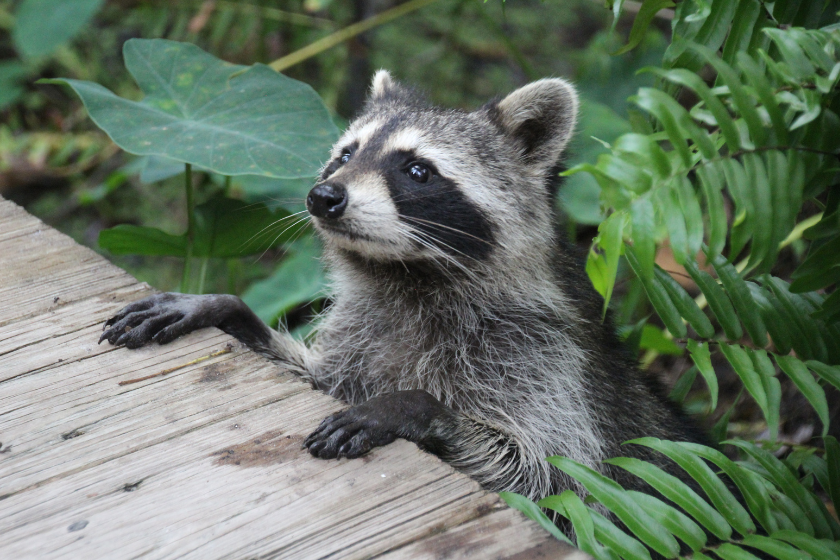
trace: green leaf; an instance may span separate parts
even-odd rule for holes
[[[223,62],[193,45],[160,39],[147,40],[131,39],[124,44],[124,55],[127,68],[147,95],[140,103],[120,98],[98,84],[68,79],[52,80],[48,83],[67,83],[80,96],[94,121],[124,150],[139,155],[158,155],[200,166],[225,175],[266,175],[281,178],[311,177],[315,176],[337,136],[337,130],[319,97],[309,86],[286,77],[262,65],[244,67]]]
[[[627,45],[614,52],[614,56],[623,54],[635,48],[643,39],[651,22],[659,11],[666,8],[670,8],[676,5],[670,0],[643,0],[642,5],[634,21],[629,37]]]
[[[721,540],[730,538],[732,531],[725,519],[693,490],[676,477],[649,463],[633,458],[621,457],[604,460],[604,463],[614,465],[628,471],[646,482],[668,499],[685,511]],[[697,532],[694,528],[685,529],[688,534],[674,534],[692,547],[695,551],[700,548],[707,542],[702,531]],[[663,510],[670,507],[660,503],[659,508]],[[652,515],[649,509],[645,508]]]
[[[810,251],[808,256],[792,275],[794,282],[791,286],[791,291],[802,292],[820,289],[837,281],[837,276],[840,272],[840,235]]]
[[[776,361],[780,367],[794,383],[803,395],[814,408],[818,415],[823,425],[822,436],[826,437],[829,425],[829,411],[825,393],[802,362],[791,356],[776,356]]]
[[[840,555],[836,554],[829,545],[819,540],[798,532],[786,530],[781,530],[770,535],[772,538],[784,541],[793,545],[812,556],[813,558],[821,560],[840,560]]]
[[[692,167],[693,157],[685,139],[689,135],[684,130],[685,126],[696,126],[687,111],[683,108],[672,98],[663,92],[650,88],[640,88],[636,96],[629,99],[643,109],[657,117],[665,130],[672,145],[681,157],[684,167],[688,168]]]
[[[691,367],[682,374],[674,384],[672,389],[668,396],[669,400],[682,404],[696,379],[698,370],[697,367]]]
[[[688,339],[687,346],[692,359],[706,382],[709,389],[710,399],[710,412],[714,411],[717,407],[718,395],[718,383],[716,375],[711,363],[711,357],[707,342],[700,343],[693,339]]]
[[[835,290],[831,295],[824,300],[820,310],[812,315],[814,318],[822,320],[828,323],[834,324],[840,321],[840,290]]]
[[[268,324],[272,324],[280,317],[302,304],[310,302],[324,295],[326,284],[323,267],[319,259],[320,250],[311,236],[308,240],[296,242],[291,249],[291,255],[286,257],[270,277],[251,284],[242,296],[243,301],[251,308],[258,317]]]
[[[707,273],[699,269],[693,259],[685,264],[686,270],[706,298],[712,311],[722,327],[729,340],[739,340],[743,334],[740,323],[729,299],[718,283]]]
[[[753,343],[758,347],[763,347],[767,345],[766,328],[761,316],[758,311],[756,303],[746,283],[740,277],[734,266],[721,257],[716,257],[712,262],[718,277],[730,298]]]
[[[836,511],[840,504],[840,443],[832,436],[828,436],[824,438],[826,454],[827,469],[829,477],[829,494]]]
[[[661,354],[672,355],[682,355],[685,351],[671,340],[671,339],[665,336],[664,331],[653,325],[647,324],[642,328],[641,338],[639,344],[639,348],[647,350],[654,350]]]
[[[724,543],[715,549],[715,553],[724,560],[760,560],[758,557],[730,543]]]
[[[780,560],[802,560],[805,558],[801,551],[781,541],[760,535],[748,535],[742,540],[742,544],[765,552]]]
[[[815,534],[813,525],[809,520],[806,514],[796,502],[774,487],[770,492],[773,500],[774,509],[776,513],[784,516],[787,521],[780,529],[792,529],[811,536]]]
[[[634,201],[630,210],[632,229],[633,252],[638,261],[642,280],[649,280],[653,277],[656,246],[655,247],[654,231],[655,227],[653,206],[649,198],[643,197]]]
[[[791,196],[789,191],[799,188],[801,189],[801,185],[796,185],[790,179],[789,167],[787,159],[783,153],[776,150],[771,150],[763,153],[770,184],[774,227],[771,242],[771,250],[768,254],[768,266],[772,266],[778,252],[778,246],[787,236],[794,225],[795,216],[792,212]],[[794,202],[796,209],[793,213],[797,212],[800,206],[799,202]]]
[[[252,205],[238,200],[221,197],[216,197],[195,208],[196,217],[192,257],[233,258],[258,253],[285,242],[298,233],[300,228],[287,228],[290,214],[282,208],[271,212],[262,204]],[[168,234],[155,228],[121,225],[100,232],[99,245],[114,254],[131,254],[186,257],[186,237]]]
[[[710,432],[714,442],[719,443],[727,438],[729,420],[735,409],[740,399],[743,392],[743,388],[741,388],[738,393],[737,397],[733,401],[731,405],[718,421],[716,421]]]
[[[671,334],[678,338],[684,338],[687,333],[686,327],[680,318],[680,314],[674,304],[671,300],[666,289],[659,281],[657,276],[650,280],[645,280],[641,275],[638,262],[631,248],[626,246],[625,253],[627,260],[634,272],[640,279],[646,294],[657,313],[665,324]]]
[[[526,497],[516,493],[510,492],[499,492],[499,496],[511,507],[518,510],[530,519],[536,522],[544,529],[553,535],[555,538],[572,546],[574,545],[545,514],[535,503]]]
[[[186,240],[184,236],[177,236],[166,233],[156,228],[128,225],[120,225],[101,231],[98,239],[99,246],[115,255],[175,256],[183,258],[186,254]]]
[[[668,70],[655,68],[649,69],[659,76],[673,83],[690,88],[698,95],[715,118],[716,123],[720,128],[730,151],[736,151],[741,149],[740,138],[732,117],[723,104],[698,74],[685,69],[674,69]]]
[[[840,367],[835,366],[831,366],[815,360],[809,360],[805,364],[821,378],[832,385],[838,390],[840,390]]]
[[[730,0],[711,0],[711,5],[708,10],[702,8],[694,20],[691,15],[682,15],[684,11],[692,8],[698,4],[702,5],[709,3],[705,1],[701,2],[695,1],[680,2],[674,22],[673,39],[663,58],[663,65],[667,67],[682,67],[695,72],[700,70],[703,65],[703,61],[696,52],[687,49],[691,42],[706,46],[716,52],[722,44],[729,30],[738,3]]]
[[[586,271],[595,288],[604,298],[603,315],[605,315],[613,292],[618,266],[623,244],[623,233],[626,222],[626,214],[622,212],[615,212],[598,227],[599,235],[593,242],[593,248],[589,254],[586,265]],[[598,247],[600,252],[594,249]]]
[[[738,161],[728,158],[721,161],[728,190],[735,204],[735,208],[730,235],[730,255],[738,255],[743,250],[752,235],[754,227],[754,217],[755,213],[749,187],[747,183],[748,179],[745,169]]]
[[[822,538],[837,538],[832,534],[836,527],[840,531],[840,526],[833,520],[823,504],[818,500],[805,488],[799,482],[796,478],[782,462],[767,451],[747,442],[729,439],[726,443],[736,446],[745,451],[766,470],[772,482],[777,485],[784,494],[793,499],[804,512],[814,528],[816,536]]]
[[[73,39],[88,23],[104,4],[104,0],[23,0],[19,4],[15,13],[15,24],[12,30],[12,37],[16,49],[22,57],[32,59],[43,57],[50,54],[61,45]]]
[[[756,0],[743,0],[739,2],[732,20],[732,25],[724,45],[722,57],[725,62],[731,65],[735,62],[735,56],[741,52],[748,52],[752,36],[756,29],[756,24],[762,14],[763,8],[761,4]]]
[[[700,486],[708,496],[715,508],[732,527],[743,535],[755,532],[755,527],[748,513],[738,502],[718,476],[699,458],[676,443],[655,438],[645,437],[627,442],[652,448],[669,457],[687,472]]]
[[[702,549],[707,541],[707,534],[685,514],[650,495],[630,490],[629,495],[633,497],[651,517],[661,524],[675,536],[687,544],[691,549],[696,551]]]
[[[816,70],[812,64],[809,58],[802,49],[796,37],[786,30],[776,29],[767,29],[765,32],[775,44],[788,68],[799,81],[805,81],[812,76],[816,74]]]
[[[762,349],[755,350],[746,350],[750,357],[755,371],[759,374],[767,399],[767,412],[766,418],[771,441],[775,441],[778,436],[778,431],[780,423],[781,391],[780,382],[776,376],[776,372],[766,352]]]
[[[753,59],[753,58],[742,52],[737,55],[738,64],[754,89],[763,106],[767,111],[770,118],[775,136],[775,141],[782,145],[786,145],[789,143],[787,126],[785,122],[783,112],[779,106],[769,81],[760,67]]]
[[[217,196],[205,203],[196,207],[195,233],[193,255],[197,257],[233,258],[259,253],[281,244],[298,235],[305,224],[295,224],[295,217],[281,207],[272,212],[262,204],[249,204],[238,200]]]
[[[579,464],[565,457],[555,456],[547,458],[547,461],[583,484],[594,497],[612,512],[637,536],[646,544],[667,558],[675,558],[679,553],[679,545],[672,535],[659,523],[649,516],[617,483],[587,467]]]
[[[715,331],[709,320],[697,304],[678,283],[666,272],[657,266],[655,270],[655,279],[665,288],[671,300],[681,316],[684,317],[695,330],[701,338],[713,338]]]
[[[815,322],[811,317],[812,308],[803,296],[790,293],[788,285],[778,278],[765,275],[761,278],[762,286],[770,288],[774,297],[769,299],[786,326],[794,347],[798,355],[804,358],[813,358],[823,361],[827,361],[827,349],[824,341]]]
[[[695,44],[691,47],[707,62],[717,70],[720,80],[727,86],[735,106],[747,125],[751,138],[756,146],[762,145],[767,135],[758,112],[751,98],[747,93],[741,82],[739,75],[731,66],[718,56],[716,49],[710,49],[704,46]]]
[[[603,558],[618,558],[613,554],[607,554],[601,545],[596,541],[594,523],[590,515],[589,510],[572,490],[567,490],[560,494],[559,498],[566,512],[566,516],[572,523],[575,530],[575,535],[578,547],[585,552],[589,553],[599,560]]]
[[[591,515],[595,526],[595,537],[601,542],[626,560],[651,560],[651,556],[649,550],[636,539],[628,535],[617,527],[605,517],[596,511],[590,510]]]
[[[742,159],[747,178],[747,184],[749,196],[753,202],[755,213],[753,237],[749,264],[750,270],[766,262],[767,255],[774,251],[771,247],[774,229],[771,191],[766,169],[763,160],[757,153],[744,154]]]
[[[674,189],[668,188],[661,188],[655,192],[661,207],[660,215],[665,223],[668,231],[671,246],[675,259],[679,264],[684,265],[695,257],[689,253],[686,225],[685,218],[680,207],[678,196]]]
[[[768,422],[769,427],[770,418],[777,417],[776,413],[770,410],[765,384],[754,366],[748,351],[737,345],[720,344],[721,351],[728,360],[750,394],[759,406]]]
[[[682,212],[685,218],[687,237],[687,251],[689,258],[693,259],[700,249],[703,241],[703,237],[704,233],[702,212],[698,201],[690,181],[685,176],[681,176],[675,180],[674,188],[679,199]]]
[[[727,222],[723,197],[721,193],[724,183],[724,176],[718,164],[711,163],[706,166],[697,168],[697,176],[699,177],[706,201],[706,205],[709,222],[709,232],[708,251],[709,257],[713,258],[721,253],[726,242]]]
[[[679,445],[693,453],[715,464],[733,481],[740,491],[751,513],[762,525],[766,531],[771,532],[777,530],[778,526],[772,514],[772,500],[764,483],[759,475],[736,464],[719,451],[703,445],[686,442],[679,442]]]

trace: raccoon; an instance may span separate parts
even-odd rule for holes
[[[132,349],[153,341],[163,344],[199,328],[217,326],[256,351],[290,366],[314,387],[346,402],[351,407],[325,419],[303,442],[313,456],[324,459],[355,458],[400,437],[416,443],[493,491],[514,491],[535,500],[570,488],[584,496],[584,488],[545,461],[547,456],[563,455],[610,476],[627,488],[651,491],[641,480],[601,461],[620,454],[653,461],[679,477],[678,469],[639,446],[621,446],[622,442],[644,436],[703,443],[701,432],[665,397],[659,381],[638,369],[609,322],[601,319],[602,298],[590,286],[577,251],[559,235],[555,207],[557,166],[575,128],[579,100],[573,87],[561,78],[535,81],[470,113],[427,105],[421,96],[380,70],[374,77],[366,107],[340,139],[305,202],[323,242],[334,297],[308,346],[268,327],[235,295],[158,294],[128,306],[106,323],[101,339]]]

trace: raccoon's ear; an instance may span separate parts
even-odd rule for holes
[[[395,93],[399,87],[393,79],[388,71],[380,68],[375,74],[373,78],[370,90],[370,99],[384,98]]]
[[[577,119],[578,97],[572,85],[564,80],[555,78],[536,81],[516,90],[490,108],[491,117],[518,145],[521,151],[521,157],[526,161],[542,168],[550,168],[556,164],[573,133]]]

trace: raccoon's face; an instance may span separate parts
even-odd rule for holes
[[[393,82],[387,72],[377,72],[366,112],[352,124],[336,144],[320,178],[307,197],[307,208],[328,245],[378,261],[456,261],[462,266],[498,257],[515,257],[553,239],[551,222],[553,214],[548,178],[573,130],[578,101],[572,87],[562,80],[541,80],[517,90],[501,101],[469,113],[426,107],[410,92]]]

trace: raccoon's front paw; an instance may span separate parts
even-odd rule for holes
[[[314,457],[325,459],[330,459],[339,457],[356,458],[379,446],[383,446],[394,441],[398,436],[390,425],[394,419],[389,419],[387,410],[377,409],[371,400],[355,407],[333,414],[322,421],[318,429],[306,438],[304,445]]]
[[[378,396],[352,408],[329,416],[321,424],[318,429],[306,438],[304,445],[313,456],[324,459],[340,457],[357,458],[374,447],[385,445],[400,437],[425,446],[434,442],[437,435],[433,425],[445,428],[455,422],[456,414],[425,390],[404,390]]]
[[[123,345],[130,349],[138,348],[153,341],[163,344],[168,343],[185,334],[209,325],[201,296],[170,293],[160,293],[128,305],[106,322],[99,343],[105,340],[114,345]]]

